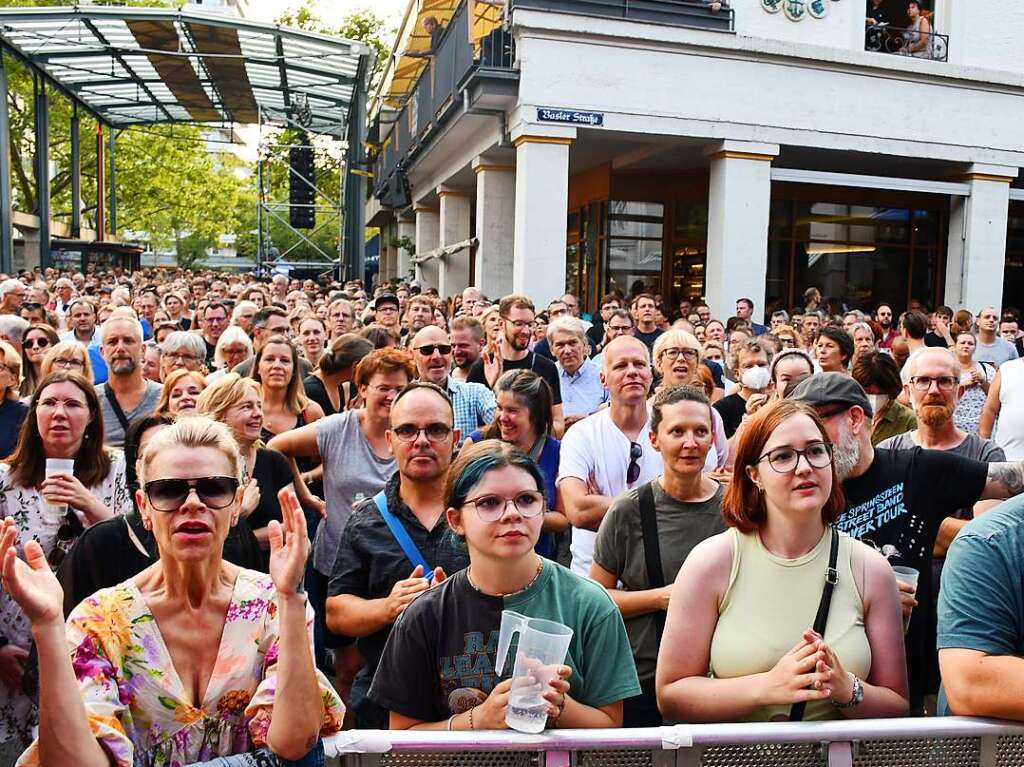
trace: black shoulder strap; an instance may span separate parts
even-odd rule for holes
[[[123,429],[126,434],[129,428],[129,422],[122,408],[117,400],[115,395],[109,386],[104,386],[105,395]]]
[[[837,568],[839,541],[839,534],[834,528],[830,528],[831,540],[828,566],[826,572],[822,595],[813,626],[814,631],[824,638],[833,592],[838,581],[838,572]],[[790,721],[802,721],[807,702],[799,702],[791,706]]]
[[[648,588],[653,589],[660,588],[666,585],[660,553],[653,489],[653,482],[658,480],[653,480],[643,485],[639,490],[638,497],[645,560],[648,578]],[[659,646],[665,625],[665,611],[658,610],[655,615],[658,642]]]

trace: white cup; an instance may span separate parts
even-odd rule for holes
[[[66,474],[73,475],[74,469],[74,459],[58,459],[46,458],[45,475],[48,478],[57,474]],[[48,502],[44,504],[44,515],[50,522],[59,522],[69,510],[66,504],[52,504]]]
[[[917,588],[920,574],[917,569],[904,566],[891,566],[896,578],[897,584],[905,584],[913,589],[913,594],[916,595]],[[905,634],[909,627],[910,616],[906,616],[903,621],[903,628]],[[901,595],[904,592],[900,591]]]

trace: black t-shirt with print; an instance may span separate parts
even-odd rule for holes
[[[875,448],[875,457],[867,472],[843,483],[846,499],[846,510],[837,523],[838,530],[871,544],[885,556],[891,564],[916,568],[920,573],[916,597],[920,606],[913,611],[906,643],[912,708],[919,707],[920,698],[928,692],[927,646],[936,644],[935,630],[927,618],[933,611],[934,598],[931,575],[932,551],[942,521],[964,507],[973,505],[980,498],[987,479],[988,464],[939,450],[918,449],[892,450]]]
[[[553,361],[529,351],[522,360],[504,360],[502,366],[502,373],[512,370],[524,369],[532,371],[544,379],[548,384],[551,390],[554,406],[562,403],[558,371]],[[482,356],[474,362],[467,376],[467,382],[478,383],[489,387],[485,374]]]
[[[503,610],[511,610],[526,616],[556,621],[574,630],[565,662],[572,670],[569,681],[572,698],[592,707],[600,707],[641,693],[623,620],[613,601],[602,587],[548,560],[535,581],[523,591],[503,598],[477,592],[463,570],[414,599],[391,631],[367,697],[381,708],[426,722],[442,721],[482,703],[500,680],[511,676],[518,642],[512,641],[504,668],[496,669],[498,644]]]

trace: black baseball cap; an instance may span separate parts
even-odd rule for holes
[[[844,410],[856,405],[860,407],[869,418],[873,417],[873,409],[863,387],[851,376],[836,372],[823,372],[811,376],[799,384],[788,398],[805,402],[816,408],[822,408],[832,405],[844,405]]]
[[[373,309],[376,310],[380,308],[383,304],[390,304],[397,308],[400,308],[400,303],[397,297],[392,294],[382,294],[376,298],[373,304]]]

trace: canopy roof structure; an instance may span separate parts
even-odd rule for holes
[[[158,123],[195,123],[225,125],[262,122],[284,124],[300,123],[312,132],[344,139],[350,108],[366,87],[365,79],[372,68],[372,52],[365,43],[214,14],[143,8],[78,6],[0,9],[0,47],[44,74],[51,84],[104,123],[115,128]]]
[[[423,21],[432,15],[442,26],[446,26],[464,0],[409,0],[390,58],[384,71],[377,97],[378,103],[375,107],[399,108],[415,87],[423,70],[427,65],[428,59],[423,56],[431,47],[431,36],[423,29]],[[502,23],[505,0],[470,0],[471,23],[470,27],[471,41],[475,44]]]

